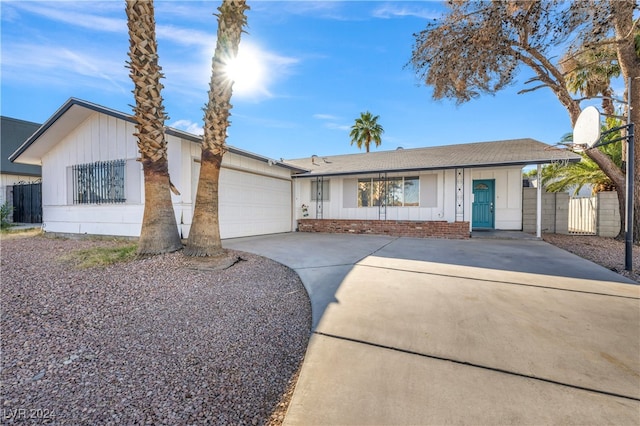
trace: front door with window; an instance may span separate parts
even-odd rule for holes
[[[472,217],[472,228],[481,228],[490,229],[494,228],[495,221],[494,212],[494,206],[495,180],[473,180],[473,194]]]

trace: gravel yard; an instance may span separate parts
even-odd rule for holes
[[[276,262],[247,253],[236,253],[244,259],[227,270],[209,271],[193,268],[190,260],[177,253],[136,260],[103,268],[79,269],[60,258],[73,250],[122,243],[99,241],[58,239],[36,236],[4,239],[1,244],[1,391],[3,424],[30,419],[58,424],[278,424],[282,419],[293,379],[305,355],[311,324],[310,303],[304,287],[294,272]]]
[[[633,251],[633,272],[624,271],[625,259],[625,243],[614,239],[595,236],[572,235],[550,234],[543,234],[543,240],[558,247],[577,255],[592,262],[619,273],[635,281],[640,282],[640,247],[634,244]]]
[[[1,240],[1,353],[0,388],[2,424],[21,423],[24,419],[54,424],[228,424],[277,425],[282,422],[308,342],[311,323],[311,309],[307,294],[297,275],[289,269],[271,260],[247,253],[232,252],[243,260],[225,270],[212,271],[178,253],[136,260],[103,268],[79,269],[62,258],[74,250],[119,245],[123,242],[96,240],[73,240],[17,235]],[[609,238],[545,234],[543,240],[640,282],[640,248],[634,247],[634,274],[624,271],[624,243]]]

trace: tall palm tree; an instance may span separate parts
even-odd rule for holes
[[[223,253],[220,236],[218,208],[218,193],[220,170],[222,159],[226,149],[226,132],[229,122],[233,81],[228,76],[226,66],[236,57],[242,33],[247,21],[244,13],[249,8],[244,0],[224,0],[219,8],[216,50],[213,58],[208,103],[205,111],[204,124],[204,132],[201,148],[201,164],[192,224],[184,254],[188,256],[215,256]]]
[[[560,62],[560,67],[565,76],[567,87],[570,92],[576,94],[580,94],[586,97],[593,97],[602,96],[602,107],[604,112],[609,115],[614,115],[615,111],[615,107],[612,99],[613,91],[611,87],[611,80],[620,76],[620,68],[617,62],[617,54],[613,45],[605,45],[598,49],[587,48],[583,46],[576,52],[569,52]]]
[[[171,187],[168,168],[167,147],[164,132],[164,121],[166,117],[162,103],[160,78],[163,77],[158,61],[153,1],[149,0],[126,0],[126,10],[130,44],[128,67],[134,86],[135,105],[133,109],[136,122],[136,137],[144,174],[145,196],[144,213],[137,254],[143,255],[171,252],[183,248],[179,234],[170,193]]]
[[[375,142],[376,147],[381,145],[381,136],[384,131],[383,127],[376,121],[380,118],[378,115],[374,116],[368,111],[360,114],[360,117],[355,120],[355,124],[351,128],[350,136],[351,138],[351,145],[356,144],[359,150],[363,145],[366,149],[366,153],[370,152],[370,145],[372,141]]]

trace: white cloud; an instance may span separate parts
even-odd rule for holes
[[[177,129],[185,131],[185,132],[200,136],[204,134],[204,130],[203,129],[202,124],[193,122],[191,120],[181,119],[183,120],[178,120],[170,124],[169,126]]]
[[[321,120],[336,120],[339,118],[335,116],[328,114],[315,114],[314,113],[313,118]]]
[[[339,20],[347,20],[348,18],[343,15],[343,6],[340,1],[289,1],[281,2],[278,8],[274,8],[270,0],[255,1],[250,5],[254,13],[260,13],[261,15],[272,14],[274,20],[284,19],[285,15],[300,16],[312,16],[317,18]]]
[[[156,29],[157,39],[160,41],[164,40],[185,46],[201,46],[209,50],[211,46],[215,46],[216,38],[215,32],[210,33],[202,31],[185,28],[182,28],[171,25],[163,25],[157,24]]]
[[[50,20],[88,29],[97,30],[105,32],[120,32],[127,29],[126,19],[108,17],[72,11],[69,3],[64,2],[51,2],[39,3],[25,1],[27,2],[12,3],[12,5],[18,9],[34,14],[42,16]],[[83,3],[75,3],[79,6]],[[124,9],[124,4],[121,8]]]
[[[35,82],[46,85],[52,82],[61,85],[76,86],[81,83],[99,87],[104,90],[110,87],[121,92],[128,92],[128,73],[124,65],[124,55],[121,62],[114,61],[102,52],[96,52],[88,53],[58,46],[41,44],[5,44],[2,51],[3,73],[3,79]],[[105,85],[105,81],[110,84]]]
[[[12,39],[10,44],[5,37],[2,52],[2,65],[3,78],[30,80],[42,85],[53,84],[67,86],[110,87],[129,93],[128,71],[125,67],[128,49],[127,23],[123,3],[107,2],[36,2],[22,1],[3,4],[3,18],[20,19],[21,14],[36,15],[61,25],[49,25],[41,28],[35,27],[28,33]],[[185,18],[182,26],[158,23],[156,27],[161,66],[166,77],[162,82],[165,87],[165,95],[202,99],[202,104],[206,103],[208,86],[211,70],[211,61],[216,45],[216,17],[209,15],[211,31],[186,27],[192,20]],[[243,38],[239,50],[251,58],[251,86],[239,81],[234,85],[234,98],[257,102],[278,96],[274,89],[275,85],[291,74],[300,60],[267,50]],[[108,33],[110,38],[117,36],[117,43],[99,44],[106,38],[99,33]],[[188,16],[189,2],[181,3],[183,16]],[[81,28],[84,34],[74,37],[74,28]],[[170,10],[163,5],[163,19]],[[201,12],[202,7],[193,5],[193,10]],[[160,17],[156,10],[156,20]]]
[[[332,129],[344,131],[350,131],[351,127],[352,126],[347,125],[343,125],[335,123],[330,122],[325,124],[325,127]]]
[[[21,10],[44,17],[50,20],[98,32],[120,33],[127,34],[127,22],[123,4],[119,11],[122,18],[103,16],[98,13],[110,13],[114,11],[97,9],[97,14],[86,11],[80,12],[70,10],[69,3],[45,2],[47,3],[22,2],[14,5]],[[208,47],[215,44],[215,27],[211,33],[187,28],[183,28],[173,25],[156,24],[156,34],[158,40],[164,40],[184,46],[199,46]],[[65,5],[67,7],[62,10],[61,5]],[[80,2],[74,5],[84,5]],[[156,21],[159,14],[156,13]],[[215,18],[211,17],[213,23]]]
[[[334,115],[328,114],[324,114],[320,113],[315,115],[314,113],[313,118],[320,120],[324,122],[323,126],[329,129],[345,131],[349,131],[351,128],[351,126],[338,123],[342,120],[340,118]]]
[[[373,14],[374,18],[387,19],[398,17],[408,17],[406,16],[428,19],[432,19],[440,17],[441,13],[414,4],[408,5],[404,4],[400,5],[393,3],[386,3],[373,10]]]

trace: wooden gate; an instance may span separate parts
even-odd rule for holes
[[[42,186],[41,181],[37,183],[20,183],[12,186],[13,198],[13,223],[42,223]]]
[[[597,229],[596,225],[597,221],[597,197],[570,197],[569,201],[568,224],[568,230],[569,234],[580,235],[596,235]]]

